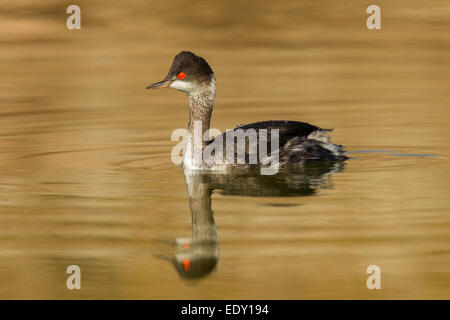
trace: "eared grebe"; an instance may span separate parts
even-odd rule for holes
[[[228,154],[221,159],[214,158],[213,162],[206,164],[198,161],[195,154],[197,150],[194,140],[196,127],[200,132],[200,137],[209,136],[210,121],[215,97],[216,83],[214,74],[208,63],[202,58],[189,51],[181,51],[174,59],[171,67],[165,79],[147,87],[147,89],[162,88],[172,88],[185,92],[189,99],[189,123],[182,165],[184,169],[193,170],[221,170],[233,167],[245,168],[249,166],[256,166],[267,165],[270,161],[261,161],[259,157],[251,158],[257,161],[248,161],[253,153],[248,143],[256,141],[257,149],[261,151],[261,140],[265,140],[267,147],[266,151],[271,150],[270,156],[277,155],[277,165],[300,164],[309,161],[319,160],[340,161],[347,159],[341,145],[329,143],[328,133],[332,130],[317,127],[304,122],[290,121],[265,121],[239,126],[213,139],[200,142],[200,152],[204,150],[218,142],[227,150],[227,135],[231,132],[246,132],[243,142],[246,150],[234,145],[234,138],[228,145],[232,145],[232,154],[233,158],[230,163]],[[239,150],[244,154],[246,161],[233,163]],[[278,134],[276,141],[271,138]],[[216,149],[210,154],[215,155]]]

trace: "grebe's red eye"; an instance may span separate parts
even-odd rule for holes
[[[181,80],[185,78],[186,74],[185,76],[185,73],[181,72],[177,75],[178,79],[180,79]]]

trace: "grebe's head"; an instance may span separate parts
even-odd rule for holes
[[[171,88],[179,90],[189,94],[197,91],[201,91],[214,85],[215,81],[214,74],[212,70],[206,61],[206,60],[188,51],[183,51],[176,55],[167,76],[161,81],[147,87],[147,89],[162,88]]]

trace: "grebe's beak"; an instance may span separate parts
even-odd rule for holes
[[[168,88],[172,81],[170,80],[164,80],[153,84],[146,87],[146,89],[165,88]]]

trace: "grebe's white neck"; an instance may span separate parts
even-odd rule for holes
[[[193,87],[192,90],[187,91],[189,102],[189,117],[188,130],[186,140],[186,144],[183,159],[183,167],[187,169],[201,169],[203,165],[201,160],[204,148],[209,140],[208,131],[210,127],[210,121],[212,113],[216,89],[214,75],[212,75],[210,82],[206,84]],[[200,136],[202,137],[201,141],[197,141],[193,138]],[[197,129],[201,132],[196,132]]]

